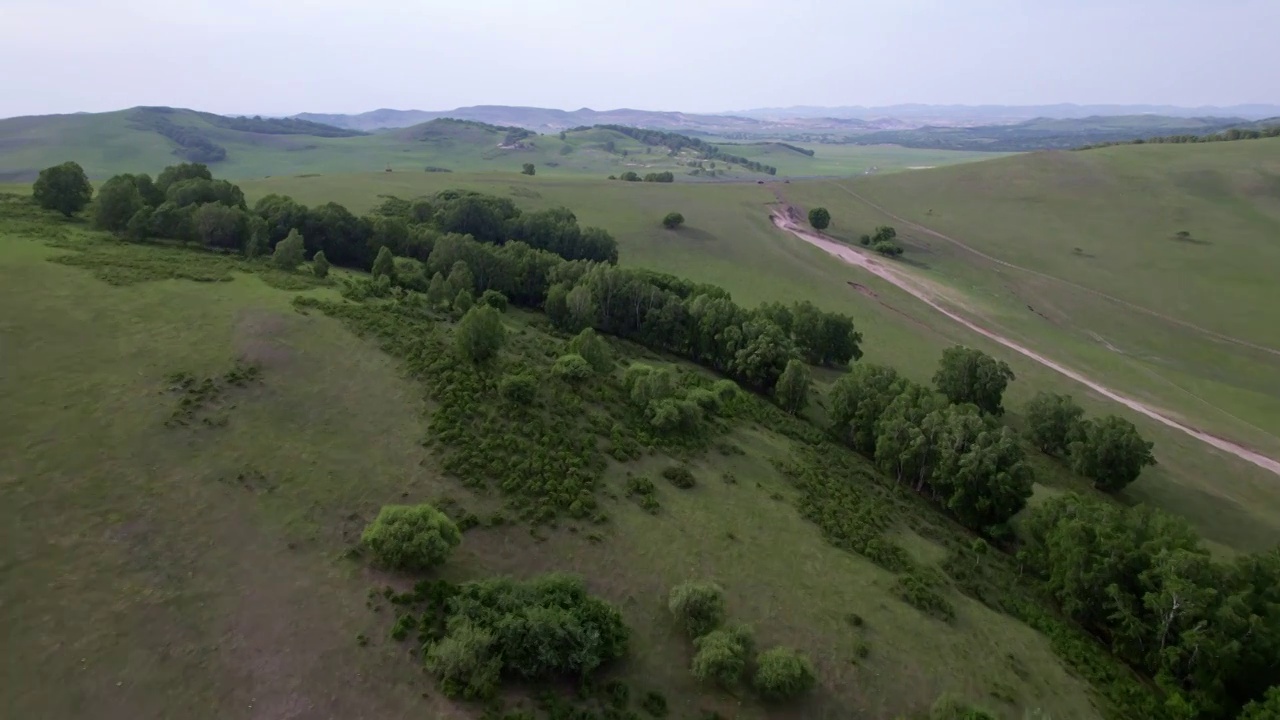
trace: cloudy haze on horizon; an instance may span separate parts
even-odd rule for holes
[[[359,112],[383,107],[437,109],[480,104],[607,109],[619,107],[706,112],[797,105],[883,105],[910,102],[948,104],[1150,103],[1190,106],[1280,102],[1280,66],[1271,54],[1280,13],[1276,0],[1117,0],[844,2],[837,0],[655,0],[641,5],[582,0],[436,2],[307,0],[134,1],[127,5],[99,0],[0,0],[0,63],[11,70],[0,79],[0,117],[164,105],[233,114],[291,114],[299,112]]]

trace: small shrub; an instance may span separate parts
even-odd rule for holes
[[[649,691],[641,701],[640,706],[646,713],[655,718],[663,718],[667,716],[668,712],[668,704],[666,698],[661,693],[654,691]]]
[[[502,293],[496,290],[488,289],[481,295],[479,303],[491,307],[501,313],[505,313],[508,306],[508,298]]]
[[[954,695],[944,694],[937,699],[930,709],[929,720],[997,720],[996,716],[967,704]]]
[[[570,382],[579,382],[589,377],[592,373],[592,367],[581,355],[573,354],[568,354],[559,357],[553,365],[552,372],[558,377]]]
[[[820,207],[809,210],[808,217],[810,225],[816,229],[821,230],[825,229],[829,226],[831,217],[829,212],[826,208]]]
[[[702,682],[713,682],[725,687],[731,687],[740,680],[751,652],[753,644],[750,629],[743,626],[732,628],[712,631],[694,641],[696,652],[693,659],[691,669],[694,676]]]
[[[526,405],[533,402],[537,395],[538,381],[532,374],[524,373],[505,375],[499,383],[499,391],[504,398],[517,404]]]
[[[464,620],[453,624],[445,638],[431,645],[424,662],[426,669],[440,677],[442,691],[449,697],[467,699],[482,699],[491,697],[497,692],[502,665],[501,658],[494,653],[494,637],[491,633],[477,627],[469,621]]]
[[[682,214],[678,212],[671,212],[664,217],[662,221],[663,226],[667,229],[672,230],[677,228],[683,224],[685,220]]]
[[[668,603],[669,610],[689,637],[696,638],[706,634],[720,625],[725,618],[725,605],[723,589],[717,584],[710,582],[689,582],[676,586],[670,591]]]
[[[312,262],[312,267],[313,273],[317,278],[322,279],[327,278],[330,270],[330,265],[323,251],[319,251],[314,256]]]
[[[475,362],[482,362],[495,356],[505,341],[505,330],[499,312],[488,306],[473,307],[464,315],[455,332],[455,340],[463,356]],[[459,291],[459,298],[466,297],[469,301],[470,297],[463,291]]]
[[[363,531],[362,541],[371,551],[380,563],[390,568],[413,571],[429,570],[444,562],[452,551],[461,541],[461,531],[446,515],[430,505],[422,504],[413,506],[395,505],[384,506],[375,520]]]
[[[586,328],[569,342],[569,349],[584,358],[596,372],[607,373],[613,366],[613,360],[606,342],[596,334],[592,328]]]
[[[757,670],[752,683],[756,690],[764,699],[776,701],[787,700],[798,696],[806,692],[815,684],[816,678],[812,664],[805,656],[790,648],[780,646],[763,652],[757,658]]]
[[[681,465],[677,465],[668,467],[662,471],[662,475],[673,485],[682,489],[688,489],[694,487],[696,483],[695,477],[687,466]]]
[[[924,581],[913,575],[906,575],[899,578],[896,587],[899,597],[912,606],[926,613],[946,621],[954,620],[955,614],[954,608],[948,600],[942,596]]]

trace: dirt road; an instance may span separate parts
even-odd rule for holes
[[[936,293],[923,281],[870,255],[801,227],[788,207],[770,213],[774,225],[848,263],[862,268],[907,292],[936,311],[968,329],[1017,352],[1089,388],[1093,391],[1167,426],[1180,431],[1209,445],[1280,476],[1280,462],[1236,444],[1188,426],[1171,417],[1163,411],[1121,394],[1016,342],[979,325],[939,304]]]

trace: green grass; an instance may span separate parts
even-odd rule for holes
[[[344,715],[461,717],[471,712],[444,700],[401,645],[387,639],[392,618],[366,608],[366,591],[392,579],[343,556],[382,504],[450,500],[453,507],[487,516],[501,501],[493,492],[478,494],[441,475],[438,455],[423,448],[431,404],[402,364],[321,311],[294,309],[297,292],[254,266],[172,247],[126,245],[8,203],[0,243],[0,329],[7,342],[0,392],[6,411],[0,419],[0,600],[7,609],[1,630],[13,659],[4,670],[11,713],[21,717],[280,716],[310,707]],[[806,717],[892,716],[925,708],[944,690],[980,699],[994,692],[1009,694],[1008,712],[1052,707],[1056,718],[1096,718],[1086,687],[1065,670],[1042,635],[941,585],[958,614],[950,625],[928,617],[896,599],[894,574],[829,544],[795,509],[796,491],[770,463],[794,455],[795,441],[748,423],[731,435],[745,455],[694,454],[695,489],[679,490],[657,477],[674,459],[660,452],[607,470],[601,497],[611,520],[596,543],[585,538],[593,526],[565,522],[536,542],[523,524],[473,529],[446,570],[450,580],[557,570],[582,572],[593,590],[619,606],[636,633],[631,658],[620,670],[635,695],[661,689],[679,718],[710,709],[743,718],[765,717],[760,707],[693,684],[686,669],[690,651],[662,607],[668,587],[689,578],[714,577],[727,588],[731,617],[753,624],[762,643],[793,643],[813,656],[822,681],[814,696],[785,714]],[[909,498],[891,534],[927,567],[948,555],[940,539],[965,536]],[[242,363],[262,369],[244,386],[217,381],[196,416],[216,422],[167,427],[184,394],[173,390],[174,373],[217,379]],[[651,516],[622,495],[626,471],[654,477],[662,510]],[[525,313],[506,316],[517,348],[556,345]],[[321,301],[338,299],[332,288],[305,283],[303,294]],[[754,188],[743,187],[741,203],[758,201]],[[850,612],[866,619],[860,630],[847,623]],[[62,259],[88,256],[92,267]],[[852,468],[866,463],[845,453]]]
[[[245,132],[216,126],[201,114],[179,109],[162,115],[171,123],[187,128],[227,151],[227,159],[211,164],[216,175],[234,180],[270,176],[373,172],[422,173],[426,167],[444,168],[456,172],[497,172],[517,174],[526,161],[536,164],[538,175],[607,177],[631,170],[641,173],[672,171],[680,182],[709,178],[689,176],[691,155],[668,157],[666,148],[650,148],[620,133],[597,129],[566,133],[563,141],[557,133],[526,138],[520,147],[502,147],[505,132],[445,121],[356,137],[320,137],[296,134],[280,135]],[[69,160],[79,162],[96,181],[123,172],[157,172],[181,160],[172,141],[136,123],[136,109],[107,113],[0,119],[0,182],[33,180],[40,169]],[[983,159],[994,155],[981,153],[921,151],[892,147],[817,146],[814,158],[768,145],[742,147],[741,154],[779,167],[780,174],[803,176],[854,175],[875,167],[882,171]],[[752,180],[769,176],[719,162],[717,179]],[[612,153],[604,146],[612,141]]]
[[[1006,399],[1012,425],[1020,424],[1019,408],[1041,389],[1073,394],[1092,415],[1116,413],[1129,417],[1156,446],[1157,465],[1124,493],[1127,500],[1149,502],[1186,516],[1219,549],[1256,550],[1270,547],[1280,526],[1280,487],[1271,474],[1125,409],[1042,366],[956,325],[900,290],[774,229],[766,216],[775,191],[806,207],[822,203],[833,209],[833,234],[849,238],[893,221],[859,203],[839,187],[844,181],[670,186],[602,183],[586,179],[541,177],[521,178],[498,174],[421,176],[373,174],[347,177],[278,178],[242,183],[250,200],[272,192],[286,193],[308,204],[335,200],[361,211],[375,206],[383,194],[413,197],[453,186],[510,196],[523,207],[569,206],[584,224],[605,226],[619,239],[622,264],[652,268],[724,286],[743,304],[810,299],[825,308],[850,313],[865,336],[866,360],[890,364],[919,382],[929,382],[943,348],[958,342],[980,348],[1009,362],[1017,375]],[[1267,412],[1250,418],[1248,404],[1227,405],[1241,390],[1222,390],[1226,382],[1199,388],[1166,364],[1139,365],[1139,358],[1108,351],[1086,332],[1103,334],[1116,345],[1157,341],[1173,351],[1163,357],[1200,356],[1222,376],[1237,369],[1251,401],[1266,406],[1274,400],[1246,388],[1275,386],[1272,366],[1191,335],[1164,337],[1170,330],[1144,316],[1129,320],[1111,304],[1078,292],[1062,304],[1042,286],[1028,285],[1050,300],[1025,300],[1028,279],[974,264],[947,244],[910,231],[898,224],[908,248],[905,262],[939,283],[962,291],[968,306],[982,309],[984,320],[1114,387],[1178,412],[1191,422],[1238,441],[1266,448],[1271,432],[1249,426],[1267,427]],[[915,172],[849,184],[849,188],[901,186],[905,198],[914,182],[958,192],[963,183],[944,182],[956,173],[986,173],[988,168],[1013,174],[1020,164],[1044,163],[1063,156],[1034,155],[954,168]],[[1088,330],[1073,329],[1071,343],[1036,327],[1046,324],[1026,309],[1027,302],[1051,317],[1075,316],[1079,308],[1091,322]],[[1220,147],[1232,152],[1257,143],[1219,143],[1205,146],[1137,146],[1138,151],[1176,152],[1186,148],[1212,159]],[[1082,488],[1078,479],[1046,459],[1039,474],[1042,486]],[[1035,219],[1016,215],[1021,221],[1000,225],[1009,246],[1019,244],[1020,228],[1037,226]],[[1045,263],[1056,262],[1055,253],[1072,263],[1076,235],[1062,231],[1072,242],[1065,250],[1045,244]],[[675,233],[661,228],[660,218],[673,209],[685,215],[687,224]],[[1242,257],[1212,252],[1204,272],[1215,273],[1219,262],[1239,268]],[[1148,239],[1149,252],[1186,252],[1176,240]],[[915,198],[926,224],[943,211]],[[1065,155],[1070,163],[1096,152],[1123,155],[1134,147]],[[992,187],[1020,187],[1015,175]],[[1248,421],[1243,423],[1206,405],[1206,401]],[[1134,253],[1131,271],[1141,276],[1140,254]],[[967,211],[976,223],[985,215],[975,207]],[[1225,166],[1240,162],[1239,155],[1216,161]],[[1174,276],[1165,275],[1170,288],[1181,287]],[[1129,201],[1142,208],[1141,197],[1134,193]],[[1195,399],[1169,382],[1197,393]],[[1206,316],[1206,325],[1226,330]],[[1017,201],[1001,206],[1016,212]],[[1023,240],[1021,254],[1032,250]],[[1117,283],[1117,294],[1129,291]]]

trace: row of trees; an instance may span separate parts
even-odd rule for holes
[[[1025,407],[1029,438],[1042,452],[1067,460],[1074,471],[1091,480],[1098,489],[1114,493],[1137,479],[1144,467],[1156,464],[1151,452],[1153,444],[1143,438],[1131,422],[1114,415],[1085,421],[1083,410],[1070,396],[1041,392]]]
[[[597,128],[614,131],[632,138],[647,145],[668,147],[672,155],[685,148],[689,148],[697,152],[704,159],[718,160],[739,165],[753,171],[776,176],[777,168],[747,158],[727,153],[717,146],[700,139],[676,133],[657,130],[644,129],[618,125],[598,125]]]
[[[1280,137],[1280,124],[1255,130],[1234,128],[1223,132],[1204,135],[1183,134],[1179,135],[1161,136],[1132,140],[1095,143],[1076,148],[1082,150],[1093,149],[1117,145],[1136,144],[1175,144],[1221,142],[1258,139]]]
[[[1223,562],[1215,561],[1186,522],[1144,506],[1125,508],[1103,501],[1070,494],[1049,500],[1032,510],[1025,524],[1026,541],[1018,557],[1040,577],[1066,613],[1105,641],[1117,656],[1151,676],[1169,695],[1168,706],[1178,718],[1228,718],[1280,681],[1280,549]]]

